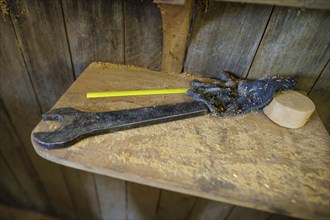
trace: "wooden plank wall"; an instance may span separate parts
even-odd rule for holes
[[[255,219],[285,219],[285,217],[203,199],[93,174],[61,166],[47,161],[37,156],[30,143],[30,132],[40,119],[41,113],[47,111],[91,61],[107,61],[116,63],[137,65],[157,70],[161,70],[163,42],[161,10],[150,0],[139,1],[135,0],[98,0],[94,1],[82,0],[7,0],[1,0],[0,37],[0,171],[0,202],[17,208],[28,209],[65,219]],[[210,77],[223,69],[231,71],[242,77],[255,78],[267,75],[279,74],[296,76],[299,81],[298,87],[307,92],[317,105],[317,110],[329,131],[329,87],[330,83],[329,44],[330,31],[328,27],[330,15],[328,10],[290,8],[274,6],[218,2],[196,1],[193,6],[190,34],[186,50],[185,61],[181,69]]]

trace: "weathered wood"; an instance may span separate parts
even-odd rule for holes
[[[247,74],[262,36],[272,9],[272,7],[268,6],[245,4],[238,4],[218,2],[211,2],[209,7],[198,4],[195,7],[196,13],[194,20],[192,34],[188,48],[184,69],[185,72],[191,72],[206,76],[213,76],[223,70],[230,71],[241,77],[245,77]]]
[[[154,3],[161,4],[166,4],[179,5],[183,5],[188,1],[190,0],[153,0]]]
[[[214,0],[217,1],[235,2],[244,3],[263,4],[277,5],[281,6],[300,7],[305,8],[324,9],[330,10],[330,4],[328,0]]]
[[[99,201],[102,215],[102,219],[106,220],[109,219],[126,219],[126,182],[121,180],[115,179],[101,175],[95,174],[95,181],[98,194]]]
[[[161,11],[162,21],[163,35],[162,68],[162,72],[170,72],[181,73],[183,68],[183,64],[185,55],[188,37],[189,35],[191,18],[193,1],[191,0],[187,0],[184,5],[180,5],[158,4]]]
[[[34,0],[21,0],[10,3],[14,27],[17,33],[18,43],[22,51],[36,94],[41,105],[42,111],[47,111],[67,89],[73,81],[73,73],[65,31],[60,2],[59,0],[42,1]]]
[[[24,208],[31,208],[29,199],[28,199],[23,190],[21,185],[19,183],[15,177],[15,176],[6,162],[0,151],[0,171],[1,175],[0,182],[0,202],[21,207]],[[0,214],[1,216],[1,211]]]
[[[61,168],[65,171],[63,173],[71,196],[74,208],[75,214],[78,219],[101,219],[101,214],[96,189],[95,187],[94,174],[82,171],[69,168]]]
[[[52,207],[48,200],[43,187],[35,170],[29,158],[26,153],[22,143],[19,138],[18,138],[5,111],[2,103],[0,100],[0,136],[1,142],[0,152],[4,158],[5,162],[9,167],[18,182],[18,183],[21,188],[16,191],[23,191],[21,201],[25,201],[25,196],[28,200],[28,202],[25,202],[25,207],[39,211],[48,212],[52,212]],[[21,203],[18,199],[17,203]],[[12,184],[9,181],[8,184]]]
[[[41,156],[57,163],[84,170],[151,186],[218,201],[256,209],[306,218],[315,218],[326,219],[329,214],[329,182],[330,176],[328,168],[330,164],[329,151],[330,137],[318,117],[314,114],[311,119],[303,128],[292,130],[280,127],[272,122],[260,111],[240,116],[221,119],[206,116],[123,131],[88,138],[68,148],[51,151],[46,150],[34,143],[35,150]],[[175,87],[188,86],[192,78],[186,75],[160,73],[141,68],[101,63],[92,63],[53,108],[72,107],[87,111],[106,111],[174,103],[190,100],[186,95],[177,95],[138,97],[121,97],[105,99],[85,99],[86,92],[93,90],[97,84],[99,91]],[[53,123],[39,123],[35,131],[49,128]]]
[[[148,219],[155,219],[160,190],[156,188],[150,187],[143,185],[138,184],[129,182],[127,182],[127,219],[141,220]]]
[[[158,210],[156,219],[165,220],[169,220],[186,219],[189,217],[192,211],[194,205],[197,199],[196,198],[191,196],[173,192],[165,190],[162,190],[160,200],[159,208]]]
[[[150,0],[140,1],[132,0],[128,0],[124,2],[125,26],[125,64],[128,64],[140,66],[155,70],[161,70],[162,54],[162,45],[163,40],[162,35],[162,23],[160,11],[156,4],[155,4]]]
[[[17,220],[23,220],[21,219],[28,220],[59,220],[61,219],[57,218],[47,215],[39,213],[33,212],[29,210],[20,209],[5,205],[1,204],[0,205],[0,219]]]
[[[228,204],[214,201],[205,199],[198,199],[189,218],[191,220],[225,220],[229,213],[233,208],[235,206]]]
[[[321,119],[330,134],[330,111],[329,113],[330,105],[330,63],[329,60],[326,66],[322,72],[309,94],[309,96],[313,101],[317,107],[316,106],[316,110]]]
[[[274,214],[268,219],[266,220],[298,220],[300,219],[288,216]]]
[[[250,78],[259,78],[268,75],[285,75],[296,76],[298,81],[297,88],[307,92],[309,91],[327,62],[330,56],[330,31],[329,27],[330,19],[330,12],[321,10],[304,10],[300,9],[276,7],[268,24],[266,31],[256,55],[248,76]]]
[[[226,220],[246,220],[250,219],[257,220],[267,220],[270,216],[271,214],[267,212],[264,212],[253,209],[236,206],[230,213]]]
[[[93,61],[105,61],[117,63],[124,63],[123,21],[123,1],[115,0],[99,0],[91,2],[87,0],[62,0],[64,14],[70,48],[72,56],[72,60],[75,74],[78,77],[85,68]]]
[[[48,57],[42,57],[42,52],[37,56],[39,50],[48,50],[50,44],[60,51],[56,42],[58,38],[52,42],[47,42],[48,38],[40,39],[38,34],[54,26],[55,33],[59,24],[53,24],[44,28],[42,24],[48,23],[41,17],[47,15],[49,19],[56,18],[51,17],[52,13],[47,13],[52,10],[51,6],[56,1],[51,1],[49,8],[46,6],[47,2],[37,3],[38,7],[34,7],[37,2],[31,2],[31,5],[25,1],[11,2],[11,13],[16,32],[13,30],[2,32],[1,37],[4,37],[5,41],[1,40],[1,51],[5,56],[1,55],[1,78],[0,95],[2,99],[14,126],[18,136],[27,152],[38,174],[35,178],[39,177],[46,192],[55,211],[58,216],[69,219],[74,219],[73,209],[69,194],[59,166],[42,159],[36,155],[30,143],[30,131],[34,125],[40,118],[41,113],[39,104],[34,91],[40,92],[41,89],[36,89],[38,85],[45,86],[58,93],[56,97],[48,97],[54,95],[46,88],[42,96],[38,96],[41,103],[43,103],[44,109],[49,108],[44,105],[51,104],[49,101],[53,98],[59,97],[63,89],[62,85],[68,85],[61,76],[62,73],[61,65],[60,57],[64,54],[52,53],[52,59]],[[25,50],[32,49],[23,56],[26,58],[28,54],[30,60],[41,65],[35,67],[33,73],[30,68],[28,73],[20,51],[25,44]],[[38,79],[31,77],[35,83],[33,87],[29,78],[34,75],[38,71]],[[16,40],[15,34],[24,41],[20,40]],[[48,30],[48,35],[54,33],[53,31]],[[6,17],[6,22],[10,22],[10,18]],[[42,85],[46,80],[51,80],[46,83]],[[61,73],[55,76],[56,72],[61,72]],[[34,49],[32,45],[38,46]],[[47,74],[42,76],[43,72]],[[54,82],[50,81],[56,78]],[[63,82],[58,84],[59,80]],[[41,101],[42,97],[46,99]],[[50,69],[57,70],[54,72]],[[44,76],[43,80],[39,79]],[[44,45],[48,43],[48,47]],[[48,76],[53,73],[54,75]]]

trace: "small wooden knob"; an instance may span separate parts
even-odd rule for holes
[[[287,90],[277,94],[273,99],[270,104],[263,109],[263,112],[274,122],[281,126],[289,128],[298,128],[303,127],[310,117],[315,110],[315,106],[313,102],[306,96],[296,91],[291,90]]]

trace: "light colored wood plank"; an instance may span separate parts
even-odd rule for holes
[[[322,72],[309,94],[309,97],[312,99],[316,106],[316,110],[321,119],[329,133],[330,133],[330,100],[330,62],[328,62],[326,66]]]
[[[63,8],[72,58],[75,75],[79,76],[84,69],[93,61],[105,61],[117,63],[124,63],[123,43],[123,1],[115,0],[99,0],[91,2],[87,0],[62,0]]]
[[[186,219],[189,217],[192,211],[194,205],[196,201],[196,197],[191,196],[178,193],[165,190],[162,190],[160,200],[159,208],[158,210],[156,219],[165,220],[169,220]]]
[[[297,7],[308,8],[321,9],[325,9],[329,10],[330,8],[330,4],[328,0],[214,0],[217,1],[236,2],[243,3],[264,4],[275,5],[284,6]]]
[[[155,4],[150,0],[140,1],[132,0],[128,0],[124,2],[125,33],[125,64],[135,65],[148,68],[154,70],[161,70],[163,37],[162,36],[162,23],[160,11],[156,4]]]
[[[73,203],[74,209],[77,219],[101,219],[101,212],[98,200],[98,195],[96,191],[94,178],[94,174],[85,172],[84,171],[68,168],[62,168],[64,172],[63,172]]]
[[[196,73],[205,76],[213,76],[222,71],[230,71],[241,77],[245,77],[253,60],[255,53],[257,49],[272,9],[271,6],[226,3],[220,2],[211,2],[208,7],[197,4],[195,7],[196,13],[193,24],[193,28],[184,66],[184,71]]]
[[[191,18],[193,1],[191,0],[187,0],[184,5],[177,6],[179,5],[158,4],[161,11],[162,19],[163,36],[162,67],[162,72],[170,72],[181,73],[183,68],[183,64],[186,50],[187,42],[189,35]]]
[[[22,220],[24,217],[24,220],[59,220],[61,219],[57,218],[47,215],[35,212],[33,212],[29,210],[19,209],[9,206],[2,204],[0,204],[0,219],[17,220]]]
[[[189,218],[191,220],[225,220],[226,217],[232,209],[233,205],[228,204],[214,201],[205,199],[198,199],[198,200],[195,205],[191,215]]]
[[[317,115],[313,115],[308,123],[301,129],[292,130],[280,127],[269,120],[260,110],[259,111],[240,116],[221,119],[209,116],[199,117],[97,136],[86,139],[68,148],[50,151],[34,144],[36,152],[43,157],[60,164],[142,184],[227,203],[273,212],[284,209],[290,215],[299,217],[325,219],[329,211],[329,199],[330,192],[328,187],[330,176],[329,168],[330,162],[329,149],[330,139],[328,134]],[[140,68],[101,63],[92,63],[53,108],[72,107],[87,111],[107,111],[182,102],[191,99],[184,95],[151,96],[145,97],[122,97],[103,99],[85,99],[85,93],[97,89],[101,91],[112,90],[140,89],[188,86],[192,78],[181,74],[165,74]],[[53,123],[39,123],[35,131],[46,129]]]
[[[13,29],[10,25],[10,18],[6,17],[6,22],[2,23],[4,19],[0,19],[1,27],[1,33],[7,34],[1,34],[1,44],[0,79],[1,83],[0,90],[0,95],[11,119],[19,138],[22,142],[18,146],[25,149],[33,165],[28,167],[33,171],[33,167],[37,171],[37,175],[32,175],[37,179],[39,175],[42,184],[37,187],[44,188],[47,194],[49,201],[45,201],[43,205],[52,205],[58,216],[69,219],[74,219],[74,215],[71,201],[59,166],[41,158],[35,153],[30,143],[30,131],[40,119],[41,110],[32,85],[20,51],[22,45],[22,41],[16,41],[15,33]],[[27,13],[33,14],[34,19],[39,21],[44,19],[37,17],[44,15],[46,8],[43,12],[39,7],[34,8],[33,5],[26,5],[26,2],[20,1],[10,5],[15,6],[15,10],[11,12],[16,28],[22,26],[22,22],[25,22],[24,29],[32,29],[30,31],[34,33],[33,28],[29,24],[34,23]],[[49,80],[51,81],[52,77],[46,76],[41,80],[43,70],[49,73],[50,69],[47,69],[48,65],[43,62],[53,62],[53,58],[45,61],[45,59],[36,61],[45,65],[46,70],[42,68],[38,70],[40,74],[33,79],[39,82]],[[57,46],[56,43],[52,44],[44,39],[41,42],[38,37],[30,37],[34,41],[33,45],[39,44],[38,48],[34,48],[36,53],[44,48],[48,48],[51,45]],[[48,86],[53,85],[52,91],[61,92],[61,85],[56,91],[57,85],[57,80],[47,83]],[[43,30],[42,26],[43,22],[34,22],[40,24],[39,28],[36,32]],[[33,52],[30,58],[39,59]],[[61,75],[53,76],[61,81]],[[31,42],[25,39],[29,47]],[[21,33],[16,30],[16,34],[20,35]],[[48,47],[45,47],[45,43],[48,43]],[[14,16],[18,13],[19,17]],[[44,97],[54,93],[50,93]],[[58,65],[57,67],[53,69],[58,69]],[[66,83],[62,80],[64,85]]]
[[[98,197],[100,205],[102,215],[102,219],[106,220],[109,219],[126,219],[126,182],[118,179],[111,178],[106,176],[100,175],[95,174],[95,181],[98,193]]]
[[[237,206],[231,211],[230,215],[225,219],[228,220],[267,220],[271,215],[270,213],[266,212],[259,211],[254,209],[246,208]]]
[[[256,55],[248,76],[250,78],[259,78],[268,75],[287,75],[296,76],[298,83],[296,88],[308,92],[311,88],[330,57],[330,31],[329,27],[330,19],[330,12],[321,10],[304,10],[300,9],[276,7],[268,24],[266,31]]]
[[[130,182],[127,182],[127,219],[142,220],[146,220],[155,219],[157,207],[159,196],[160,191],[159,189],[143,185]]]

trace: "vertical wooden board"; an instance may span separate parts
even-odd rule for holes
[[[267,220],[271,215],[271,213],[261,211],[253,209],[241,207],[239,206],[235,206],[229,215],[226,219],[227,220]]]
[[[27,208],[33,209],[37,211],[50,212],[53,210],[51,205],[42,186],[38,176],[31,162],[24,149],[23,145],[20,140],[17,136],[15,131],[5,111],[2,101],[0,99],[0,137],[1,141],[0,152],[4,158],[7,164],[13,172],[13,174],[16,178],[24,193],[25,194],[21,194],[23,202],[25,195],[29,201]]]
[[[330,57],[330,31],[329,27],[330,19],[330,12],[323,10],[285,8],[283,7],[276,7],[273,13],[249,73],[248,78],[259,78],[266,75],[292,75],[296,76],[298,81],[297,88],[308,92],[311,88],[320,73]]]
[[[269,17],[272,10],[272,6],[257,5],[249,4],[241,4],[217,2],[211,2],[209,6],[206,10],[201,4],[196,4],[195,8],[196,12],[194,18],[192,34],[188,47],[184,69],[185,72],[193,72],[205,76],[213,76],[224,70],[232,72],[241,77],[245,77],[247,74],[260,41]]]
[[[0,201],[1,203],[22,208],[31,208],[29,199],[26,196],[23,191],[21,186],[18,182],[10,168],[7,164],[4,157],[3,157],[0,152],[0,176],[1,174],[0,183]]]
[[[151,0],[141,1],[131,0],[127,0],[124,7],[125,23],[125,64],[129,64],[134,65],[145,67],[154,70],[161,70],[162,52],[162,44],[163,40],[162,35],[162,21],[161,17],[160,10]]]
[[[14,26],[17,33],[19,44],[22,49],[23,53],[32,82],[43,111],[49,110],[55,102],[73,82],[73,72],[69,52],[60,2],[59,0],[49,0],[45,1],[31,0],[24,0],[16,1],[12,0],[10,6]]]
[[[298,220],[300,219],[296,218],[288,216],[281,215],[275,214],[274,214],[269,218],[266,220]]]
[[[91,61],[100,61],[124,64],[123,29],[123,2],[118,0],[99,0],[95,1],[83,0],[62,0],[64,15],[72,58],[75,75],[78,77],[81,73],[88,65]]]
[[[316,110],[329,133],[330,133],[330,80],[330,62],[328,62],[326,66],[322,72],[309,94],[309,97],[312,99],[316,106]]]
[[[162,190],[161,193],[159,206],[156,219],[165,220],[169,220],[186,219],[189,217],[193,209],[193,207],[196,201],[195,197],[178,193],[165,190]]]
[[[127,211],[126,215],[127,215],[126,219],[142,220],[155,219],[157,206],[160,190],[155,188],[134,183],[128,182],[127,183],[127,196]]]
[[[26,69],[20,51],[20,44],[16,41],[15,34],[10,22],[10,19],[7,15],[5,20],[0,19],[1,28],[1,32],[7,34],[1,34],[0,77],[1,84],[0,89],[0,95],[7,110],[19,138],[22,142],[31,161],[39,176],[42,183],[41,187],[45,187],[46,192],[58,216],[69,219],[74,219],[74,214],[72,211],[72,204],[59,166],[41,158],[35,153],[31,144],[30,137],[31,130],[40,120],[41,111]],[[44,42],[41,41],[38,43],[42,44]],[[45,80],[48,78],[45,75]]]
[[[94,178],[94,174],[79,170],[66,167],[62,167],[64,175],[66,181],[68,185],[69,191],[71,195],[77,219],[101,219],[101,215],[95,184]]]
[[[162,18],[163,36],[163,42],[162,71],[166,72],[170,72],[181,73],[183,68],[183,64],[186,50],[188,35],[189,37],[191,19],[193,0],[186,0],[183,5],[159,4],[160,9]]]
[[[95,180],[96,186],[98,193],[98,197],[100,205],[102,215],[102,219],[106,220],[109,219],[125,219],[126,215],[126,182],[121,180],[95,174]]]
[[[228,204],[223,203],[205,199],[198,199],[189,218],[189,220],[224,220],[231,210],[232,210],[233,206]]]

